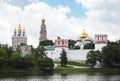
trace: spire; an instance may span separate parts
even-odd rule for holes
[[[41,20],[41,21],[45,21],[45,20],[44,16]]]
[[[25,32],[25,28],[24,27],[23,32]]]
[[[45,22],[45,18],[43,17],[41,20],[42,24],[41,24],[40,37],[40,41],[42,41],[47,39],[47,34]]]
[[[43,17],[41,20],[43,25],[45,22],[45,18]]]
[[[23,36],[25,36],[25,28],[23,28]]]
[[[15,26],[14,33],[16,32],[16,28]]]
[[[18,27],[18,36],[22,35],[21,34],[21,24],[19,24]]]
[[[14,36],[16,36],[16,28],[15,26],[14,32]]]
[[[19,24],[18,27],[18,29],[21,29],[21,24]]]

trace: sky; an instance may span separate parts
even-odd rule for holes
[[[107,34],[108,36],[108,40],[113,41],[119,40],[120,38],[120,31],[119,33],[120,27],[120,15],[119,17],[120,11],[120,0],[0,0],[0,43],[5,44],[12,45],[12,37],[14,29],[18,27],[18,24],[21,24],[23,28],[27,29],[26,30],[26,34],[28,39],[28,45],[32,45],[35,47],[39,44],[40,32],[41,19],[44,17],[46,19],[47,37],[49,39],[54,41],[58,36],[64,39],[71,39],[76,40],[84,30],[89,36],[94,38],[94,35],[97,34]]]

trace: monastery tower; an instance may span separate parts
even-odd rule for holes
[[[47,39],[47,34],[45,22],[45,18],[42,18],[41,20],[42,24],[41,24],[40,37],[39,42]]]

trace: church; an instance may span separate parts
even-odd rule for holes
[[[15,27],[14,32],[14,33],[12,37],[12,47],[13,51],[19,50],[23,57],[25,54],[31,54],[31,45],[27,45],[27,38],[26,33],[24,27],[23,30],[21,24],[19,24],[17,30]]]

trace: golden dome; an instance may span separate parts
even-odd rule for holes
[[[45,21],[45,18],[44,17],[40,20]]]
[[[25,28],[24,27],[23,32],[25,32]]]
[[[14,32],[16,32],[16,28],[15,27]]]
[[[88,35],[85,31],[84,29],[83,32],[80,36],[80,38],[87,38],[88,36]]]
[[[18,27],[18,29],[21,29],[21,24],[19,24]]]

